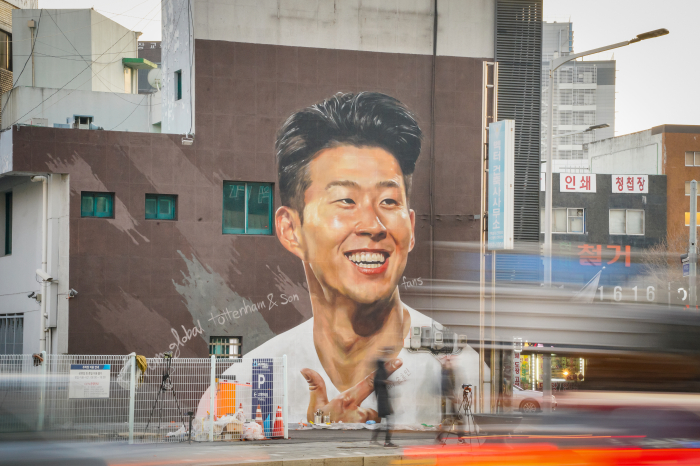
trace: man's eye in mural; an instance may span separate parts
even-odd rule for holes
[[[384,205],[397,206],[399,205],[398,201],[397,201],[393,199],[386,199],[382,201],[383,206]]]
[[[335,202],[342,204],[340,205],[345,205],[349,206],[351,205],[355,205],[355,201],[349,198],[344,198],[346,199],[341,199]]]

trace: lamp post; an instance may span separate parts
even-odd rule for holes
[[[602,124],[591,126],[585,129],[586,130],[581,130],[563,134],[558,135],[554,135],[553,138],[557,138],[574,135],[593,131],[597,129],[601,129],[609,127],[609,124],[605,123],[603,124]]]
[[[552,149],[553,137],[553,96],[554,86],[553,79],[555,71],[564,64],[581,57],[598,53],[625,46],[642,40],[649,39],[665,35],[670,32],[666,29],[659,29],[641,34],[630,40],[617,43],[579,53],[552,59],[550,63],[549,78],[550,89],[548,101],[549,106],[548,111],[548,131],[547,144],[548,142],[546,165],[545,190],[545,223],[544,246],[544,283],[547,287],[551,286],[552,280],[552,263],[551,259],[552,253],[552,194],[553,190],[552,181],[552,167],[553,153]]]

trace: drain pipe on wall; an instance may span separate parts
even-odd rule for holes
[[[41,301],[39,324],[40,335],[39,336],[40,347],[39,352],[45,351],[49,352],[46,347],[46,305],[48,294],[48,282],[52,280],[48,273],[47,260],[48,217],[48,176],[31,176],[31,182],[43,182],[43,200],[42,223],[42,263],[40,271],[44,274],[36,273],[42,278]]]

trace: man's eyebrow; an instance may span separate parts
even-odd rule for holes
[[[328,184],[325,189],[328,190],[331,188],[336,186],[352,188],[359,188],[359,184],[353,181],[349,180],[336,180],[338,181],[333,181]]]
[[[377,187],[386,188],[395,188],[400,189],[400,187],[399,183],[394,180],[386,180],[378,183],[377,182]]]

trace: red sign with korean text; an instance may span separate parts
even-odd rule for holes
[[[648,193],[648,175],[611,175],[612,179],[612,193]]]

